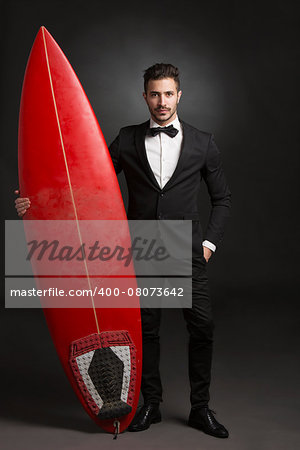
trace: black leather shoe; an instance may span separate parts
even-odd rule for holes
[[[190,417],[189,415],[188,425],[192,427],[200,430],[207,434],[220,438],[228,438],[229,434],[226,428],[216,420],[213,414],[215,412],[207,407],[196,408],[191,410]]]
[[[142,406],[142,408],[138,411],[129,427],[128,426],[128,431],[134,432],[138,431],[142,431],[148,429],[150,425],[156,423],[161,422],[161,414],[159,408],[159,404],[153,404],[149,403],[151,404],[146,404]]]

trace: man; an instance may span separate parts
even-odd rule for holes
[[[231,195],[225,179],[219,153],[212,135],[198,130],[180,120],[177,115],[177,107],[182,93],[180,89],[179,72],[173,65],[160,63],[152,66],[144,72],[144,97],[150,112],[150,121],[137,125],[122,128],[109,149],[116,173],[124,171],[128,187],[129,196],[128,219],[193,219],[193,270],[192,283],[193,291],[192,308],[182,309],[190,336],[189,349],[189,374],[191,389],[191,411],[188,424],[213,436],[223,438],[228,437],[228,430],[215,419],[212,410],[208,408],[213,338],[213,325],[206,270],[206,265],[217,246],[222,240],[231,202]],[[162,400],[162,389],[159,370],[159,356],[160,350],[159,335],[161,308],[143,308],[141,312],[143,337],[143,365],[141,390],[144,398],[144,406],[138,411],[128,431],[141,431],[147,429],[150,425],[161,421],[159,405]],[[212,205],[210,217],[205,236],[202,235],[197,202],[202,177],[206,182]],[[18,198],[15,203],[20,218],[31,204],[29,199]]]

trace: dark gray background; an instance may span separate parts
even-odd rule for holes
[[[216,326],[211,406],[218,411],[217,418],[231,430],[231,437],[225,443],[184,426],[189,411],[186,346],[187,338],[180,310],[165,311],[162,327],[162,373],[165,390],[163,408],[164,422],[141,434],[124,434],[116,443],[98,430],[80,408],[65,378],[56,356],[41,311],[2,310],[1,386],[5,388],[1,396],[1,413],[5,449],[16,448],[101,448],[114,444],[117,448],[178,449],[182,447],[246,449],[295,449],[299,447],[299,424],[298,303],[299,157],[298,140],[299,118],[299,49],[299,16],[296,1],[186,1],[179,3],[168,1],[155,2],[47,1],[1,1],[1,79],[2,209],[5,219],[15,219],[13,189],[18,186],[17,167],[17,133],[19,101],[26,62],[37,31],[41,25],[46,26],[63,50],[77,74],[90,100],[108,144],[112,141],[122,126],[147,120],[148,112],[142,96],[142,72],[155,62],[170,62],[180,67],[183,94],[179,109],[179,117],[200,129],[214,133],[223,157],[224,166],[233,196],[232,216],[222,245],[208,265]],[[209,205],[204,188],[200,206],[205,224]],[[126,201],[126,190],[122,176],[120,180]]]

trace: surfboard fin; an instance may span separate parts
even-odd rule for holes
[[[120,432],[120,422],[117,420],[114,421],[115,432],[114,430],[114,435],[113,439],[117,439],[118,435]]]

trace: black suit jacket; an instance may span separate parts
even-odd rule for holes
[[[116,173],[124,171],[128,187],[129,196],[128,219],[186,219],[193,220],[193,255],[203,254],[202,243],[205,238],[217,246],[223,238],[225,226],[229,213],[231,202],[231,194],[224,175],[219,151],[211,134],[201,131],[182,121],[183,131],[183,143],[177,166],[171,178],[163,188],[159,186],[148,162],[145,146],[145,138],[149,125],[149,120],[145,123],[122,128],[114,142],[110,145],[109,149]],[[203,236],[197,202],[202,178],[207,185],[211,201],[211,213],[206,231]]]

